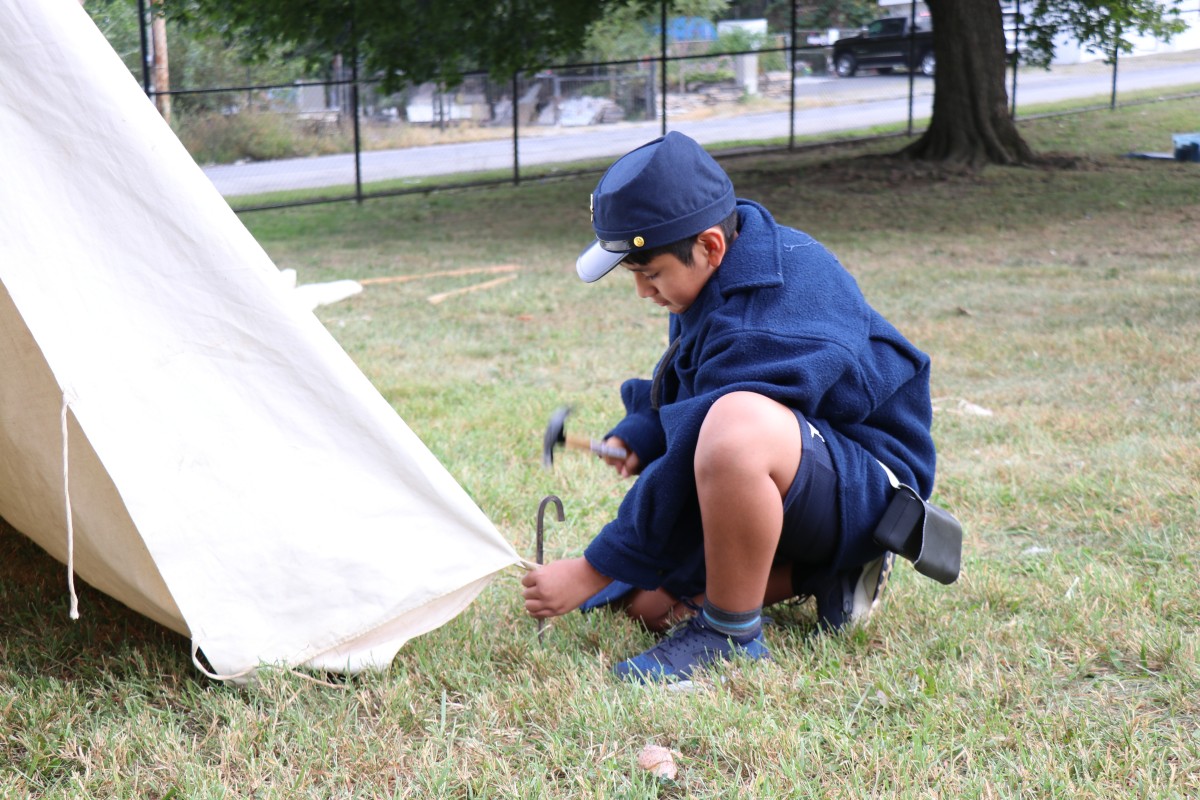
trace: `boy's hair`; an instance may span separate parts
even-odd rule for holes
[[[665,254],[673,255],[686,266],[690,267],[692,263],[694,245],[702,231],[694,235],[669,244],[630,253],[623,261],[638,266],[643,266],[659,256]],[[719,224],[727,242],[731,240],[738,227],[739,219],[739,213],[735,210]]]

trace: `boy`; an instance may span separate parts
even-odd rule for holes
[[[523,577],[526,609],[538,619],[614,602],[658,631],[699,603],[695,615],[652,648],[615,666],[616,674],[630,680],[687,680],[698,666],[735,656],[768,658],[761,622],[762,607],[798,595],[815,595],[820,628],[833,631],[868,615],[880,598],[893,558],[871,537],[900,480],[928,499],[933,486],[935,453],[930,430],[929,359],[866,303],[854,280],[825,248],[804,233],[778,225],[762,206],[735,198],[730,179],[699,144],[674,131],[619,158],[602,177],[591,197],[595,241],[579,255],[577,273],[591,283],[620,265],[632,275],[638,295],[670,310],[670,344],[650,380],[627,381],[620,392],[628,413],[606,440],[628,452],[626,459],[606,459],[624,476],[638,475],[613,520],[592,541],[582,557],[550,563]]]

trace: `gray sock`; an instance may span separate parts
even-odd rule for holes
[[[712,629],[727,636],[740,644],[747,643],[756,637],[761,632],[762,624],[761,606],[746,612],[730,612],[713,605],[706,597],[701,614],[703,622]]]

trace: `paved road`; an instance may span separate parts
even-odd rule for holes
[[[907,120],[909,113],[907,74],[846,79],[798,78],[795,130],[798,135],[833,133]],[[462,172],[512,169],[513,145],[510,139],[363,152],[361,157],[364,182],[436,176]],[[207,167],[205,171],[225,197],[284,190],[354,185],[354,157],[348,154]],[[519,159],[522,167],[617,156],[658,135],[662,127],[658,121],[542,131],[519,137]],[[1021,71],[1017,88],[1018,107],[1088,97],[1106,101],[1112,89],[1111,71],[1099,63],[1045,71]],[[684,132],[705,144],[789,135],[789,115],[785,111],[716,118],[700,121],[670,120],[670,128]],[[1143,62],[1132,59],[1122,62],[1118,80],[1118,100],[1122,93],[1200,83],[1200,51],[1195,51],[1195,61]],[[921,77],[914,80],[913,117],[918,120],[930,116],[933,80]]]

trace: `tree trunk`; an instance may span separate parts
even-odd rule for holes
[[[1027,163],[1033,159],[1033,153],[1021,137],[1009,112],[1005,79],[1006,53],[1000,4],[993,0],[926,0],[935,33],[934,42],[936,60],[935,89],[931,122],[924,134],[902,152],[913,159],[973,165]]]

